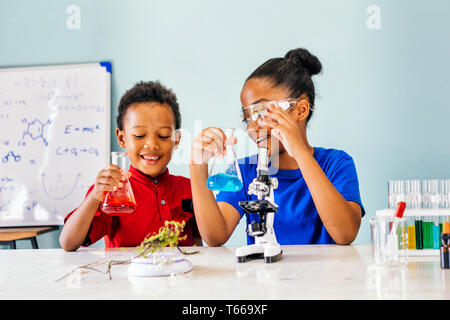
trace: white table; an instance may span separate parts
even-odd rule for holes
[[[415,258],[403,267],[378,267],[373,264],[371,245],[340,246],[334,245],[309,245],[307,246],[282,246],[283,256],[281,261],[271,264],[266,264],[261,260],[255,260],[242,264],[237,263],[234,255],[235,247],[205,247],[183,248],[188,251],[200,249],[200,253],[186,257],[193,263],[193,270],[188,273],[171,277],[128,277],[127,272],[128,265],[117,265],[112,268],[112,280],[105,274],[89,270],[78,271],[71,274],[62,280],[56,280],[77,267],[105,259],[122,260],[132,257],[136,254],[133,250],[86,248],[80,249],[76,252],[65,252],[61,249],[17,250],[0,250],[0,300],[9,299],[157,299],[220,300],[227,299],[242,300],[343,299],[450,299],[450,270],[441,270],[438,257]],[[106,271],[106,264],[98,268]]]

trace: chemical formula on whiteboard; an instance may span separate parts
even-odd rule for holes
[[[99,63],[87,64],[0,69],[0,126],[2,133],[0,140],[0,226],[51,225],[62,224],[66,214],[78,206],[98,173],[109,162],[110,144],[110,72]]]

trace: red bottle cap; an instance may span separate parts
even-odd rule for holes
[[[398,202],[395,215],[396,218],[402,218],[404,211],[406,207],[406,203],[404,202]]]

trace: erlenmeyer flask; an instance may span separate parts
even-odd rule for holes
[[[123,186],[117,190],[113,192],[108,192],[105,197],[100,207],[100,210],[105,213],[111,215],[125,215],[130,214],[134,212],[136,208],[136,202],[132,190],[131,185],[127,177],[125,181],[122,182]],[[126,157],[126,152],[111,152],[111,163],[116,165],[120,167],[124,172],[127,172]]]
[[[235,192],[241,190],[243,183],[234,148],[234,144],[230,143],[235,139],[234,134],[235,128],[228,128],[226,129],[222,129],[226,136],[226,151],[223,158],[216,156],[212,158],[207,181],[207,186],[210,190],[217,191],[228,191]]]

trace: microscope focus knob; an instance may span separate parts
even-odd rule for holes
[[[276,178],[271,178],[271,184],[273,189],[277,189],[278,187],[278,179]]]

